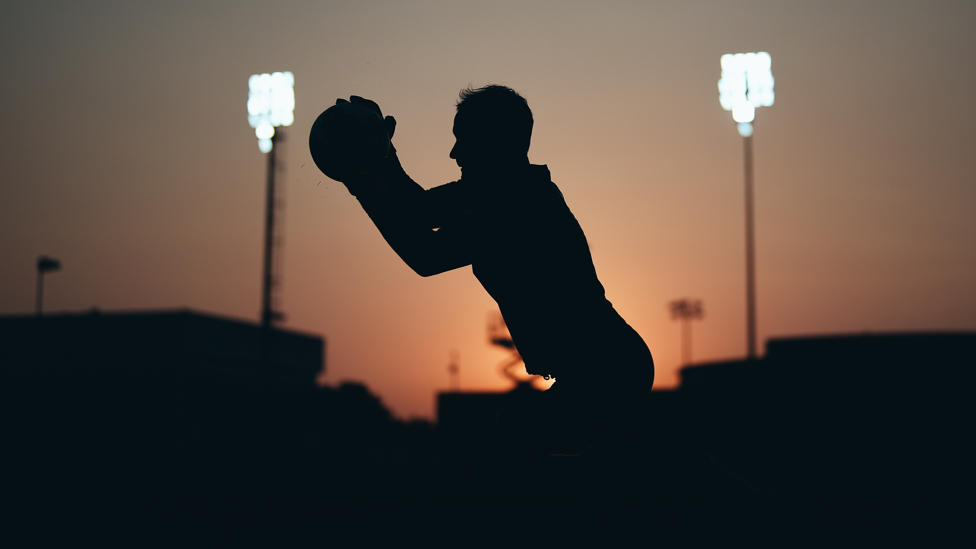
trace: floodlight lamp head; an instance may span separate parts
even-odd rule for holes
[[[733,106],[732,111],[733,119],[739,123],[751,123],[755,118],[755,107],[749,101],[739,100]]]
[[[774,80],[771,73],[771,56],[766,52],[753,53],[726,54],[721,57],[722,76],[718,83],[720,95],[720,103],[723,109],[732,111],[734,120],[740,124],[749,124],[754,120],[756,107],[771,106],[775,101]]]
[[[259,141],[259,149],[267,154],[272,148],[271,138],[274,134],[274,127],[291,125],[295,121],[293,112],[295,107],[294,86],[294,75],[290,72],[276,72],[270,74],[266,73],[253,75],[249,78],[249,93],[247,105],[249,125],[254,129]]]
[[[269,139],[274,136],[275,131],[273,125],[265,123],[258,126],[255,130],[255,134],[258,139]]]

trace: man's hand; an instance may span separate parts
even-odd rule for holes
[[[360,198],[378,194],[384,194],[389,190],[384,180],[390,158],[395,156],[395,147],[390,143],[386,158],[379,163],[362,172],[351,173],[342,178],[342,182],[353,195]],[[357,96],[351,96],[348,101],[339,97],[336,101],[336,105],[350,103],[364,107],[376,113],[383,121],[383,127],[387,134],[388,138],[392,138],[395,131],[396,121],[392,116],[383,117],[381,109],[376,102]],[[394,164],[399,165],[398,161],[394,160]]]
[[[349,174],[343,178],[342,182],[352,194],[358,198],[364,198],[370,196],[388,194],[391,189],[388,181],[390,177],[397,178],[403,172],[396,154],[396,149],[390,141],[388,152],[384,160],[364,171]],[[336,101],[337,105],[350,103],[364,107],[374,112],[382,119],[384,128],[389,139],[393,137],[396,125],[395,117],[389,116],[383,117],[382,112],[378,104],[374,101],[357,96],[350,96],[348,101],[339,97]]]

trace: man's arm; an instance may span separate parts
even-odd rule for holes
[[[360,203],[391,247],[413,270],[422,276],[429,276],[467,265],[471,262],[468,244],[461,231],[436,231],[461,214],[465,201],[465,186],[457,182],[426,191],[406,174],[401,165],[391,141],[387,158],[378,168],[368,173],[363,173],[343,182]],[[350,100],[373,110],[383,119],[382,111],[375,102],[353,95]],[[391,115],[383,118],[388,135],[392,139],[397,122]],[[340,98],[337,103],[346,102]]]
[[[371,191],[357,196],[362,206],[388,243],[407,265],[422,276],[430,276],[471,264],[470,246],[462,227],[454,227],[450,230],[437,230],[449,222],[462,216],[466,193],[463,184],[459,182],[452,183],[426,191],[406,175],[393,151],[387,161],[380,184],[371,186]]]

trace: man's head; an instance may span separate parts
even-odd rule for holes
[[[456,160],[459,166],[476,168],[525,162],[530,144],[533,121],[532,114],[525,99],[509,87],[497,85],[491,85],[474,89],[469,88],[461,91],[454,124],[454,133],[457,141],[449,156]]]

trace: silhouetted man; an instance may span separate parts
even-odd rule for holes
[[[654,373],[652,357],[644,341],[615,311],[597,277],[584,233],[551,178],[547,166],[530,164],[527,157],[534,119],[525,99],[508,87],[494,85],[461,91],[453,131],[457,141],[449,155],[461,169],[461,180],[425,190],[405,174],[393,148],[381,170],[369,176],[345,182],[396,253],[421,276],[430,276],[467,265],[497,303],[528,372],[558,381],[539,398],[507,415],[508,423],[519,422],[531,429],[593,420],[602,425],[627,412],[626,405],[642,398],[651,388]],[[380,111],[374,102],[353,96],[352,101]],[[396,120],[386,117],[387,130],[392,138]]]

